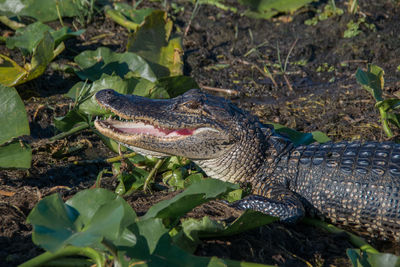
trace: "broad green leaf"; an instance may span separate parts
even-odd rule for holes
[[[34,243],[42,247],[47,250],[54,251],[61,247],[64,241],[74,234],[77,230],[76,224],[74,224],[79,215],[77,210],[69,206],[64,204],[61,198],[58,194],[53,194],[41,200],[32,210],[27,218],[27,222],[33,225],[32,239]]]
[[[7,86],[13,86],[17,84],[21,80],[25,77],[27,76],[27,70],[21,67],[14,61],[6,56],[0,54],[0,84]]]
[[[124,267],[131,266],[165,266],[184,267],[188,266],[195,267],[203,267],[207,266],[212,267],[222,267],[226,266],[239,267],[269,267],[268,265],[256,264],[257,263],[240,262],[231,260],[219,259],[215,257],[201,257],[193,255],[172,244],[171,243],[171,239],[167,232],[160,237],[158,233],[156,236],[159,237],[157,244],[153,252],[149,255],[147,249],[147,253],[142,249],[146,245],[131,247],[119,247],[118,254],[118,258]],[[157,233],[160,226],[154,231]],[[141,239],[145,241],[145,238]]]
[[[162,174],[163,179],[163,183],[167,184],[173,188],[182,189],[184,188],[184,178],[187,174],[187,169],[182,167],[172,170],[168,171],[167,171]]]
[[[9,49],[12,49],[16,47],[21,48],[25,55],[32,53],[34,49],[38,44],[43,37],[45,32],[49,32],[53,38],[56,46],[58,46],[62,41],[74,36],[82,34],[85,30],[81,30],[76,32],[72,32],[68,27],[64,27],[56,31],[51,28],[51,27],[40,22],[36,22],[31,24],[24,28],[17,29],[14,36],[10,37],[6,39],[6,44]]]
[[[319,131],[315,131],[311,133],[302,133],[279,124],[273,123],[268,123],[273,125],[276,132],[283,135],[287,137],[296,145],[305,145],[310,144],[316,142],[321,143],[325,143],[330,141],[332,140],[323,133]]]
[[[126,3],[115,3],[114,5],[114,9],[122,14],[133,22],[139,25],[140,24],[144,21],[144,19],[154,11],[154,9],[150,8],[145,8],[135,9],[130,5]]]
[[[55,117],[54,120],[54,124],[56,128],[60,131],[64,132],[68,131],[73,128],[76,124],[81,123],[86,123],[86,119],[75,109],[71,109],[65,116],[59,117]]]
[[[162,77],[182,75],[182,69],[183,65],[182,58],[183,51],[180,38],[175,37],[170,40],[173,22],[167,18],[167,12],[156,10],[145,18],[144,23],[129,37],[127,49],[130,52],[136,53],[145,59],[149,64],[151,68],[158,78]]]
[[[120,163],[114,163],[113,166],[113,172],[114,176],[116,176],[119,181],[120,182],[115,191],[118,195],[120,195],[129,194],[143,186],[149,174],[149,172],[139,168],[135,168],[132,170],[128,172],[121,170],[120,165]]]
[[[182,228],[183,234],[179,234],[173,238],[174,242],[178,245],[181,242],[189,246],[189,252],[193,252],[197,245],[200,244],[200,238],[204,238],[225,236],[229,236],[244,232],[279,220],[280,219],[252,210],[246,210],[242,215],[233,222],[227,225],[223,223],[212,220],[206,216],[201,219],[196,219],[190,218],[182,222]]]
[[[140,79],[130,78],[132,79],[125,79],[125,80],[118,76],[110,76],[104,73],[101,78],[97,80],[90,85],[86,85],[85,83],[81,82],[72,87],[68,93],[69,96],[74,95],[79,95],[79,91],[83,90],[87,90],[85,94],[83,103],[78,101],[78,108],[79,112],[90,115],[103,115],[108,113],[108,112],[100,108],[94,98],[95,93],[103,89],[112,89],[120,93],[125,94],[130,94],[134,93],[136,86],[140,83]],[[89,86],[88,91],[85,86]]]
[[[14,138],[24,135],[30,135],[29,125],[25,108],[24,104],[15,88],[11,88],[0,85],[0,125],[3,125],[0,128],[0,145]]]
[[[55,194],[45,198],[38,203],[28,216],[28,222],[32,224],[34,228],[33,237],[34,242],[49,251],[54,252],[63,247],[70,245],[81,247],[91,246],[96,248],[100,246],[100,242],[105,238],[110,242],[134,244],[137,238],[126,228],[136,220],[136,215],[132,209],[122,198],[111,192],[105,189],[97,188],[98,189],[82,190],[64,204],[59,195]]]
[[[215,233],[203,231],[204,232],[198,233],[200,237],[223,236],[228,236],[236,234],[255,228],[272,223],[279,220],[278,218],[267,215],[263,213],[252,210],[246,210],[242,215],[229,225],[224,227],[222,231],[219,231]]]
[[[184,187],[186,188],[193,184],[194,183],[204,179],[204,175],[200,172],[196,172],[198,173],[193,173],[187,177],[185,178],[184,183]],[[232,192],[237,191],[235,190],[228,193],[229,195]]]
[[[151,207],[145,215],[141,217],[141,220],[145,220],[151,218],[168,218],[173,220],[184,215],[185,213],[189,211],[195,207],[212,199],[214,199],[233,190],[238,189],[238,185],[233,184],[224,182],[214,179],[208,179],[196,182],[191,185],[183,192],[177,195],[173,198],[168,200],[163,201]]]
[[[98,80],[104,73],[110,75],[114,74],[123,78],[127,76],[134,77],[144,78],[152,82],[156,81],[156,77],[147,62],[140,56],[130,52],[120,53],[115,52],[105,47],[101,47],[96,50],[86,50],[74,58],[75,61],[82,70],[76,73],[83,80],[88,79],[92,81]]]
[[[173,98],[182,94],[191,89],[199,88],[198,84],[194,80],[192,77],[186,76],[181,75],[181,76],[166,77],[160,78],[157,82],[155,88],[151,92],[149,97],[158,99],[161,98],[167,99],[169,98]]]
[[[136,31],[137,29],[144,20],[146,16],[147,16],[153,12],[153,8],[145,8],[137,9],[133,6],[125,3],[114,3],[114,8],[109,7],[111,6],[106,6],[104,10],[106,15],[107,16],[112,19],[117,23],[131,30]]]
[[[250,8],[250,9],[245,12],[244,15],[255,18],[264,19],[269,19],[279,13],[291,13],[295,11],[309,3],[313,2],[315,0],[239,0],[239,3]]]
[[[166,234],[168,230],[164,225],[161,218],[152,218],[150,219],[138,221],[136,225],[138,228],[140,236],[142,236],[146,238],[147,247],[148,247],[150,255],[152,253],[153,253],[156,248],[161,237]]]
[[[386,253],[371,253],[359,250],[360,249],[347,249],[346,253],[350,259],[354,267],[378,267],[382,266],[389,267],[393,267],[400,266],[400,257],[392,254]]]
[[[31,64],[26,64],[24,68],[20,67],[13,61],[6,56],[0,55],[0,74],[2,74],[0,77],[0,84],[8,86],[13,86],[21,84],[36,78],[43,74],[47,67],[47,66],[55,56],[55,53],[53,52],[54,46],[54,41],[52,37],[49,32],[45,32],[42,38],[34,49]],[[61,43],[58,48],[59,53],[62,47],[63,50],[63,43]]]
[[[128,149],[124,146],[120,145],[115,141],[101,134],[95,129],[93,129],[93,132],[98,135],[105,145],[112,151],[116,153],[119,153],[119,149],[122,152],[126,152],[127,150]]]
[[[56,1],[52,0],[0,0],[0,15],[13,16],[25,16],[32,17],[42,22],[45,22],[55,20],[60,18],[58,17],[72,17],[80,14],[80,13],[84,11],[79,9],[79,2],[76,0],[60,0]]]
[[[368,64],[367,71],[365,72],[359,68],[356,73],[356,78],[358,83],[374,97],[376,101],[381,101],[383,100],[382,95],[382,91],[384,87],[384,79],[383,77],[384,73],[383,69],[377,66],[372,64]]]
[[[32,152],[30,146],[21,142],[15,141],[6,145],[0,146],[0,169],[11,168],[17,168],[26,169],[30,168],[31,164],[32,156]],[[7,128],[6,126],[2,128]]]
[[[54,56],[53,49],[54,51],[54,40],[50,34],[49,32],[45,32],[43,37],[33,51],[33,56],[31,62],[31,67],[29,71],[28,75],[26,79],[31,80],[36,78],[43,74],[48,65],[52,60]]]
[[[386,112],[396,109],[398,109],[400,106],[400,99],[396,98],[390,98],[383,100],[376,103],[375,106],[376,108],[381,109]]]

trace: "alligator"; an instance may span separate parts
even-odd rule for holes
[[[95,98],[101,107],[115,114],[115,118],[95,119],[95,126],[100,133],[139,153],[156,157],[164,157],[172,155],[182,156],[190,159],[201,168],[208,176],[225,181],[251,185],[252,194],[230,205],[240,210],[251,209],[277,217],[283,222],[294,223],[307,214],[320,216],[358,233],[363,233],[375,238],[400,241],[400,145],[390,142],[333,142],[296,146],[287,138],[276,133],[272,125],[264,124],[255,116],[239,108],[228,100],[193,89],[173,99],[153,99],[132,95],[123,95],[109,89],[96,92]]]

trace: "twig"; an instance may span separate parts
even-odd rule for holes
[[[283,76],[287,85],[288,85],[290,91],[293,91],[293,87],[292,87],[290,82],[286,74],[284,72]]]
[[[143,188],[143,191],[147,191],[148,186],[150,182],[157,172],[159,168],[160,168],[164,161],[164,159],[158,159],[158,160],[153,168],[148,175],[148,176],[145,181]]]
[[[200,7],[200,0],[196,0],[195,5],[190,18],[188,24],[185,29],[183,37],[185,38],[186,37],[191,26],[192,22],[194,18],[197,14],[198,11]]]
[[[229,89],[213,87],[202,85],[200,85],[201,88],[205,90],[212,91],[221,92],[228,95],[232,95],[236,96],[240,94],[239,93],[238,91],[233,89]]]
[[[270,79],[271,79],[272,82],[275,88],[279,87],[272,75],[269,71],[267,72],[264,71],[259,67],[255,64],[247,61],[246,60],[238,59],[238,63],[239,62],[246,65],[250,65],[256,69],[264,76]]]
[[[295,46],[298,41],[298,38],[296,38],[296,39],[293,43],[289,50],[289,51],[285,60],[284,68],[283,69],[285,74],[287,67],[287,65],[289,61],[289,58]]]
[[[21,23],[19,23],[9,19],[7,16],[0,16],[0,22],[4,24],[10,28],[14,30],[16,30],[20,28],[26,27],[26,25]]]

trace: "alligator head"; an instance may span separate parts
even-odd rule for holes
[[[183,156],[193,160],[211,176],[225,180],[234,180],[239,169],[250,169],[246,164],[257,165],[255,162],[264,160],[261,155],[265,138],[260,123],[257,118],[238,108],[229,101],[219,97],[207,95],[197,90],[191,90],[182,95],[172,99],[159,99],[155,100],[133,95],[123,95],[108,89],[97,92],[95,98],[100,106],[114,113],[118,118],[111,118],[95,121],[95,126],[100,133],[142,154],[160,157],[171,155]],[[260,157],[256,161],[252,154]],[[243,175],[242,171],[238,173]]]

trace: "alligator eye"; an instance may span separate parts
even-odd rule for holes
[[[186,106],[186,108],[195,110],[199,108],[201,104],[198,101],[194,100],[190,100],[188,101],[184,103],[183,104],[185,108]]]

